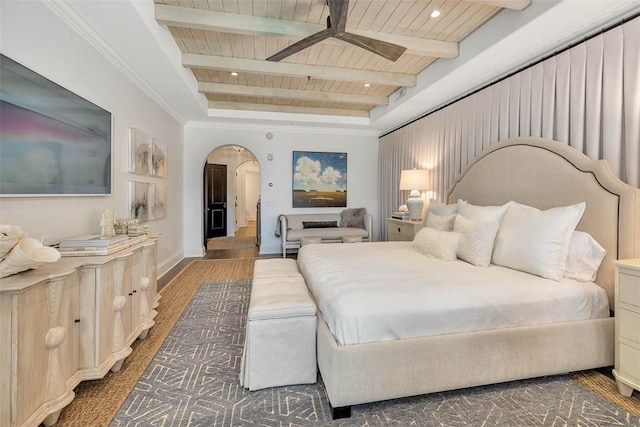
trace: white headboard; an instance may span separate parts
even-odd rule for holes
[[[500,205],[512,200],[542,209],[573,204],[584,201],[587,206],[577,229],[590,233],[606,250],[607,254],[598,272],[596,282],[608,292],[611,309],[614,309],[614,259],[640,258],[640,190],[621,181],[613,175],[606,160],[594,161],[572,148],[560,142],[536,137],[519,137],[497,143],[483,151],[460,175],[446,196],[451,203],[461,198],[477,205]]]

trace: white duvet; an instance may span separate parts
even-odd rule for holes
[[[493,265],[487,268],[476,267],[463,261],[446,262],[426,257],[411,249],[411,242],[376,242],[372,243],[306,245],[298,253],[298,265],[325,321],[338,342],[344,345],[502,328],[582,320],[609,316],[608,298],[605,291],[594,283],[564,279],[558,282],[510,269]]]

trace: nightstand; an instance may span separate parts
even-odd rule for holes
[[[633,389],[640,390],[640,259],[616,261],[615,288],[615,368],[613,372],[620,393],[625,396],[631,396]]]
[[[387,220],[387,241],[412,241],[415,235],[422,227],[422,221],[414,221],[389,218]]]

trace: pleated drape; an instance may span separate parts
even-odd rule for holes
[[[484,149],[498,141],[517,136],[541,136],[567,144],[593,159],[606,159],[617,176],[628,184],[640,188],[640,18],[635,18],[483,89],[427,116],[382,137],[379,150],[380,212],[389,216],[409,195],[398,190],[400,173],[402,169],[425,168],[431,170],[431,189],[425,196],[443,201],[447,190],[461,171]],[[386,236],[386,221],[381,221],[381,236]]]

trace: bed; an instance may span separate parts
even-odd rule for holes
[[[461,199],[478,206],[500,206],[512,201],[542,209],[586,203],[576,229],[590,234],[606,251],[594,282],[584,285],[587,295],[582,290],[575,296],[550,294],[551,299],[531,301],[530,314],[513,323],[507,321],[522,311],[517,305],[509,307],[509,288],[495,288],[494,295],[500,295],[504,306],[496,310],[465,313],[467,301],[482,298],[482,294],[474,294],[478,280],[491,286],[491,275],[508,277],[507,281],[527,282],[533,275],[493,265],[486,268],[489,279],[474,278],[478,267],[466,265],[464,261],[432,261],[411,249],[411,243],[391,242],[362,243],[357,252],[346,245],[328,250],[327,245],[307,245],[299,252],[298,265],[319,308],[317,346],[318,364],[335,417],[349,416],[351,405],[461,388],[609,366],[614,363],[614,320],[610,313],[614,310],[614,260],[640,257],[640,190],[625,184],[614,176],[605,161],[594,161],[562,143],[535,137],[521,137],[497,143],[483,152],[459,176],[447,195],[447,200],[453,203]],[[434,262],[446,264],[446,273],[438,273],[441,287],[454,276],[466,277],[453,292],[439,297],[455,301],[456,313],[438,313],[436,304],[430,304],[436,313],[421,318],[412,301],[429,299],[435,289],[423,290],[419,277],[432,270]],[[371,313],[386,309],[385,299],[402,303],[402,295],[407,298],[405,314],[375,318]],[[567,288],[584,286],[561,278],[559,282],[538,278],[551,288]],[[339,314],[344,312],[357,317],[351,326],[340,326]],[[396,295],[376,299],[375,292],[386,287],[394,289]],[[354,282],[368,283],[372,296],[367,296],[355,287]],[[493,324],[483,322],[497,312],[508,314]],[[398,327],[402,322],[427,326],[410,328],[408,332]],[[335,289],[319,286],[320,279],[335,283]],[[536,292],[525,291],[519,298],[534,298]],[[366,265],[388,267],[387,271],[367,269]],[[348,300],[360,302],[360,308],[348,304]],[[543,312],[553,316],[537,318]],[[329,306],[327,300],[339,301]],[[440,322],[440,329],[431,326]]]

